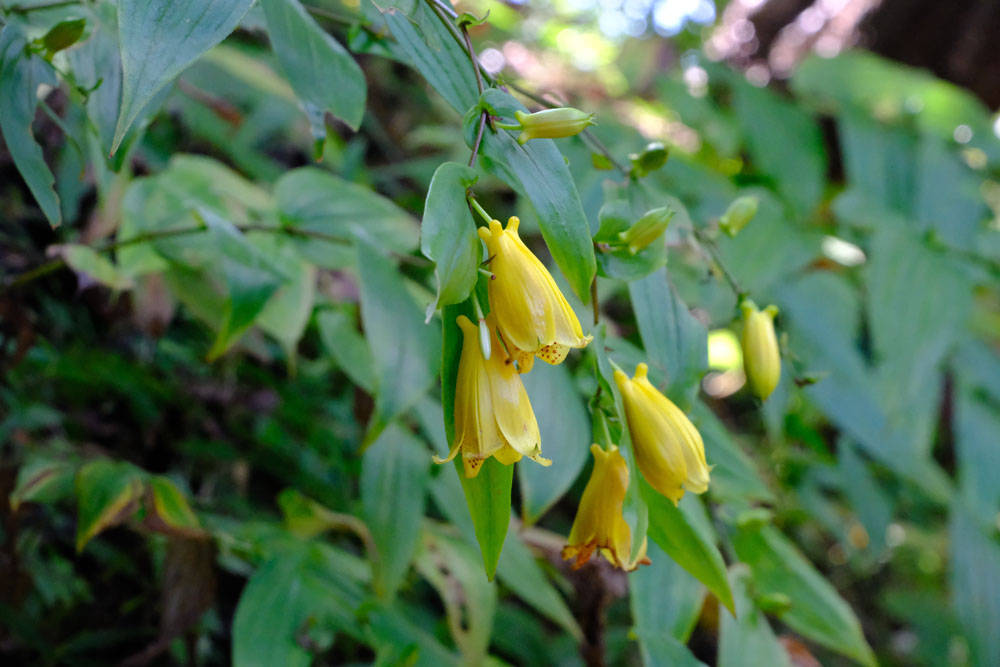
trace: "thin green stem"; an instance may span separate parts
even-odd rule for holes
[[[523,126],[519,123],[515,124],[501,123],[494,120],[493,125],[494,129],[495,128],[514,131],[523,129]]]
[[[468,200],[469,204],[475,212],[479,214],[488,225],[494,218],[478,203],[474,196],[469,195]]]
[[[725,265],[714,242],[706,237],[701,231],[692,227],[691,232],[694,237],[698,242],[700,246],[706,249],[714,265],[715,265],[737,297],[737,303],[741,302],[748,294],[739,284],[735,278]]]

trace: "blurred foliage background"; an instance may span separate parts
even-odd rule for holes
[[[553,468],[518,463],[509,533],[504,518],[492,568],[455,472],[429,458],[448,450],[441,404],[442,319],[434,315],[435,268],[418,250],[425,198],[438,165],[468,160],[472,142],[464,116],[479,94],[449,6],[434,3],[307,0],[176,2],[2,0],[0,43],[0,260],[0,654],[6,664],[297,664],[1000,665],[1000,156],[996,59],[988,40],[999,15],[995,3],[730,0],[466,2],[455,9],[487,20],[467,27],[485,74],[530,108],[564,103],[596,113],[597,127],[549,148],[540,184],[555,212],[578,192],[587,240],[617,216],[630,222],[657,205],[676,211],[664,237],[634,258],[597,247],[597,301],[607,334],[557,368],[540,364],[524,378]],[[706,497],[686,496],[678,511],[656,494],[647,495],[651,564],[627,575],[597,560],[574,572],[558,557],[587,477],[600,365],[610,356],[627,369],[646,359],[654,381],[687,411],[703,435],[713,478]],[[784,376],[764,404],[746,390],[737,338],[737,291],[778,306]],[[530,246],[544,258],[564,252],[538,234],[551,220],[537,190],[485,147],[477,168],[476,197],[496,218],[519,215]],[[736,197],[757,197],[759,212],[737,237],[718,235],[718,220]],[[554,270],[582,322],[592,319],[588,293]]]

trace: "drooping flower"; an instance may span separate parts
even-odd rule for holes
[[[507,466],[526,456],[545,466],[551,465],[551,461],[541,457],[540,435],[536,420],[525,389],[511,359],[507,358],[495,332],[495,325],[492,314],[485,319],[490,332],[492,352],[489,359],[485,359],[479,343],[479,329],[466,316],[458,316],[457,322],[463,333],[463,343],[457,378],[454,411],[455,433],[452,449],[447,458],[434,457],[436,464],[452,460],[461,451],[464,470],[467,477],[477,476],[483,462],[492,455]]]
[[[578,510],[571,529],[567,544],[560,553],[565,561],[575,557],[574,570],[581,567],[589,560],[596,548],[612,564],[624,570],[633,570],[641,563],[649,563],[646,553],[646,541],[635,559],[631,559],[631,531],[622,514],[629,476],[627,465],[618,448],[613,445],[608,451],[593,443],[591,450],[594,457],[594,467],[583,493]]]
[[[519,218],[510,217],[505,230],[497,219],[492,220],[488,228],[479,228],[479,234],[488,248],[490,270],[493,274],[488,289],[491,310],[496,316],[499,330],[521,372],[531,370],[534,355],[551,364],[560,364],[565,358],[569,349],[585,347],[593,337],[583,335],[579,321],[547,269],[520,239],[518,234]]]
[[[522,111],[516,111],[515,116],[522,130],[517,139],[518,143],[523,144],[532,139],[541,138],[560,138],[574,136],[593,123],[593,113],[589,113],[570,107],[560,107],[532,113],[526,113]]]
[[[685,490],[700,494],[708,489],[710,468],[706,463],[703,441],[697,430],[684,413],[650,383],[647,377],[648,367],[645,363],[639,363],[631,380],[622,370],[616,370],[614,376],[623,398],[628,427],[636,457],[636,463],[642,475],[653,488],[676,504],[684,494]]]
[[[753,301],[745,300],[740,305],[743,315],[743,331],[741,339],[743,354],[744,370],[753,393],[764,401],[779,384],[781,368],[780,354],[773,321],[778,312],[777,306],[771,305],[760,311]]]

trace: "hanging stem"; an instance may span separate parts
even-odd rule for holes
[[[467,198],[470,206],[476,213],[480,215],[487,224],[491,222],[494,219],[485,210],[471,194]]]
[[[749,293],[743,290],[732,274],[725,265],[713,241],[704,236],[701,231],[692,227],[690,231],[701,247],[706,249],[710,258],[735,294],[739,303]]]

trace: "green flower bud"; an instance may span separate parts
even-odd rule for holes
[[[774,328],[773,320],[779,311],[776,306],[770,305],[761,312],[751,300],[744,300],[740,305],[743,315],[743,330],[741,342],[743,352],[744,370],[753,393],[763,400],[769,396],[778,384],[780,379],[780,357],[778,344]]]
[[[662,142],[651,142],[645,147],[641,153],[628,155],[632,163],[632,175],[637,178],[641,178],[645,176],[649,173],[663,167],[669,156],[669,152]]]
[[[627,245],[630,253],[634,255],[660,237],[667,227],[675,211],[669,207],[660,207],[649,211],[645,214],[627,230],[618,234],[620,240]]]
[[[759,200],[753,196],[741,196],[732,202],[718,222],[724,232],[731,237],[734,237],[741,229],[747,225],[757,212]]]
[[[593,113],[587,113],[571,107],[562,107],[540,111],[530,114],[517,110],[514,115],[520,124],[522,131],[517,140],[521,145],[535,138],[559,138],[573,136],[580,133],[587,127],[593,123]]]
[[[780,592],[773,592],[760,595],[755,600],[757,607],[763,611],[772,615],[779,616],[788,610],[792,605],[792,600],[788,595]]]

